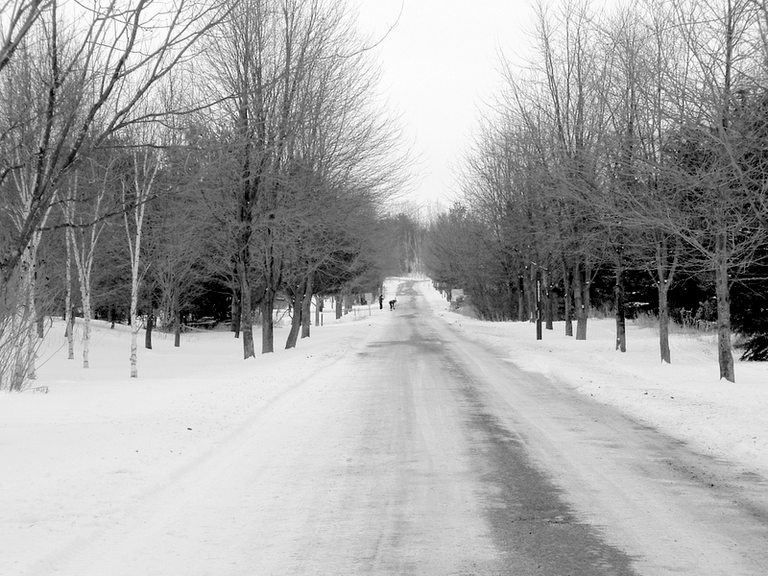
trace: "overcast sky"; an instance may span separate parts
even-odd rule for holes
[[[397,25],[377,49],[382,68],[382,89],[392,105],[401,115],[406,137],[411,139],[415,152],[421,157],[420,170],[421,180],[414,194],[415,199],[429,203],[438,200],[447,205],[456,188],[453,177],[454,171],[468,145],[479,110],[500,84],[498,60],[499,48],[510,54],[522,52],[530,42],[532,8],[529,0],[358,0],[361,32],[380,38],[401,14]]]

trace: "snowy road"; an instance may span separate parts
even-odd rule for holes
[[[461,340],[429,311],[411,282],[403,282],[398,291],[398,308],[337,357],[324,365],[322,375],[310,375],[265,403],[218,446],[177,471],[168,482],[125,504],[114,525],[71,545],[56,557],[55,573],[79,575],[206,575],[505,574],[562,576],[688,574],[692,576],[764,574],[768,561],[768,505],[765,487],[752,477],[740,477],[725,464],[688,452],[683,445],[560,386],[520,370],[493,351]],[[41,574],[52,565],[39,564]]]

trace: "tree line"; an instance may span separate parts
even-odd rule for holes
[[[400,271],[403,251],[396,231],[408,228],[384,210],[408,177],[406,153],[395,153],[401,146],[397,123],[383,110],[369,44],[356,31],[354,13],[345,3],[325,0],[108,1],[90,5],[66,0],[11,0],[3,4],[0,34],[0,283],[0,389],[21,390],[34,376],[37,347],[52,313],[66,317],[70,359],[74,357],[74,320],[81,316],[83,365],[88,368],[90,322],[95,316],[132,325],[131,376],[137,376],[137,335],[144,326],[149,347],[156,323],[175,332],[178,346],[183,319],[193,313],[230,320],[246,359],[255,355],[252,327],[260,316],[263,354],[274,351],[273,310],[277,298],[288,298],[293,312],[288,348],[310,334],[310,300],[322,295],[376,292],[386,275]]]
[[[607,9],[568,0],[557,5],[538,3],[534,39],[526,66],[515,66],[509,58],[503,64],[504,86],[480,124],[462,167],[460,200],[430,225],[426,263],[439,288],[464,287],[482,317],[497,320],[527,320],[537,316],[550,327],[555,316],[565,320],[566,334],[586,340],[589,309],[609,308],[616,317],[616,348],[626,350],[625,318],[641,308],[658,314],[660,361],[670,362],[669,329],[671,316],[684,314],[712,324],[717,330],[720,377],[735,382],[732,337],[734,330],[747,337],[745,359],[768,358],[768,283],[766,279],[768,216],[768,9],[762,0],[646,0]]]

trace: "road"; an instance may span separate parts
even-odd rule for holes
[[[128,519],[97,540],[72,547],[60,573],[83,575],[371,575],[393,574],[565,576],[636,575],[755,576],[768,573],[768,492],[759,479],[739,476],[726,464],[695,454],[682,444],[558,384],[524,372],[498,352],[462,340],[433,315],[411,283],[402,284],[390,320],[379,324],[329,365],[274,398],[210,454],[180,471],[172,483],[138,502],[120,517]]]

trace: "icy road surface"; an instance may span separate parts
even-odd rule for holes
[[[689,452],[686,446],[555,383],[522,371],[494,351],[462,340],[430,312],[412,281],[399,285],[396,308],[385,322],[378,323],[335,360],[258,407],[234,434],[200,458],[174,473],[169,482],[129,503],[106,528],[72,543],[27,573],[93,576],[361,575],[366,574],[572,576],[627,575],[756,576],[768,573],[768,501],[759,479],[739,476],[724,463]]]

